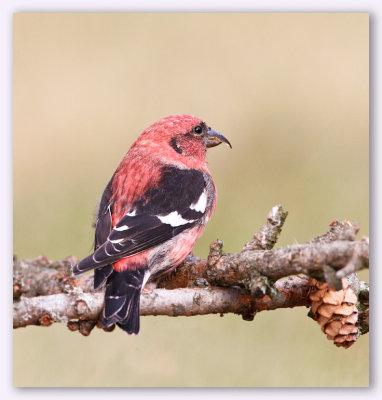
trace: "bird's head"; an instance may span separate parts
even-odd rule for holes
[[[152,156],[164,160],[165,162],[182,163],[193,168],[195,163],[205,162],[206,149],[210,147],[215,147],[221,143],[225,143],[231,147],[230,143],[224,136],[212,129],[203,121],[195,117],[188,115],[174,115],[162,119],[152,125],[145,130],[134,144],[132,148],[142,154],[148,153]]]

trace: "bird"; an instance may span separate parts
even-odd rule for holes
[[[95,229],[94,252],[72,267],[72,272],[76,275],[94,269],[94,290],[106,286],[104,304],[102,315],[102,328],[110,328],[116,325],[129,334],[138,334],[140,327],[140,295],[148,280],[154,280],[180,265],[189,254],[215,209],[217,198],[216,186],[206,164],[206,149],[224,143],[232,148],[230,142],[221,134],[210,127],[199,118],[184,114],[178,114],[163,118],[144,130],[130,148],[112,176],[103,193],[99,206]]]

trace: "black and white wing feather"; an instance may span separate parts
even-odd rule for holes
[[[122,259],[139,253],[152,248],[169,240],[183,231],[203,222],[207,207],[215,199],[208,199],[207,185],[202,172],[195,170],[181,170],[174,168],[164,167],[162,177],[157,187],[148,191],[137,201],[112,230],[101,246],[96,248],[95,252],[83,260],[72,269],[75,274],[81,273],[94,268],[98,269],[112,264]]]

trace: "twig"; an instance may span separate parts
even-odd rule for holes
[[[265,225],[260,229],[258,233],[254,235],[253,239],[247,243],[243,248],[243,250],[269,250],[273,248],[277,241],[282,229],[284,223],[288,214],[288,212],[282,209],[281,205],[277,205],[272,208],[267,217],[267,221]]]

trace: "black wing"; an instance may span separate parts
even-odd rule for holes
[[[171,167],[164,167],[162,171],[162,177],[158,185],[144,194],[113,229],[103,244],[96,249],[94,253],[83,260],[72,269],[75,274],[84,272],[90,269],[102,267],[114,263],[123,258],[137,254],[161,244],[177,235],[183,231],[192,227],[199,223],[206,211],[207,203],[206,183],[202,172],[193,169],[183,170]]]
[[[99,207],[98,216],[96,224],[95,237],[95,243],[94,250],[97,250],[107,239],[112,230],[111,203],[112,189],[111,187],[114,176],[114,174],[106,187],[102,196],[101,201]],[[103,286],[114,269],[111,263],[100,268],[97,268],[94,272],[94,289],[97,289]]]

